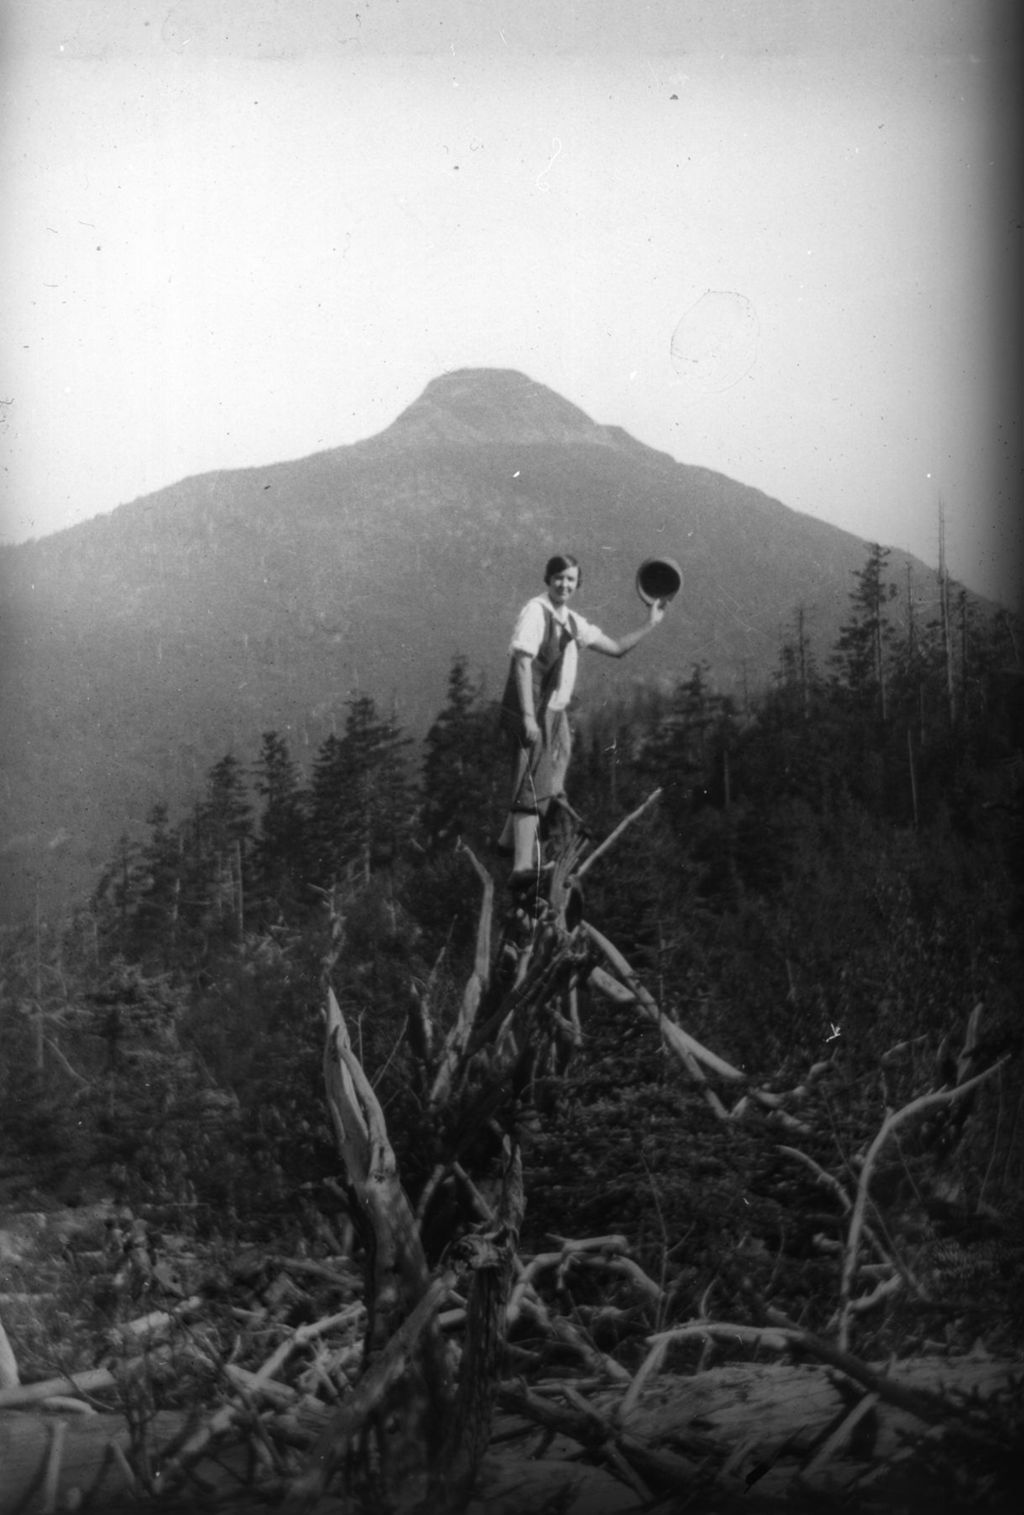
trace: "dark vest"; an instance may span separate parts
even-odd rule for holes
[[[542,603],[545,619],[545,629],[541,644],[531,663],[535,717],[539,722],[557,685],[565,648],[576,638],[576,624],[570,611],[565,627],[557,621],[549,605]],[[515,674],[515,658],[513,655],[501,703],[501,725],[521,739],[523,718]]]

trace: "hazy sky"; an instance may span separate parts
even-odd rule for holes
[[[716,469],[864,537],[935,560],[941,496],[951,572],[978,590],[1016,601],[1021,565],[1020,24],[1010,0],[421,0],[2,0],[0,451],[4,537],[44,535],[199,472],[296,458],[378,433],[438,374],[460,366],[514,367],[679,460]],[[705,290],[740,297],[697,308]]]

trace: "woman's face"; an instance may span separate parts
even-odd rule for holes
[[[549,598],[554,605],[561,605],[566,604],[575,592],[579,582],[579,569],[575,566],[571,566],[553,575],[548,581],[547,585]]]

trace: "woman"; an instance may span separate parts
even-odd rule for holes
[[[571,753],[571,734],[566,711],[575,687],[579,647],[587,647],[616,659],[629,652],[663,619],[666,601],[653,602],[644,625],[615,640],[568,607],[582,580],[579,560],[567,553],[550,558],[544,570],[546,592],[531,599],[520,612],[510,646],[511,664],[502,702],[501,723],[510,736],[512,751],[512,792],[510,811],[499,845],[513,852],[512,886],[517,887],[534,879],[540,866],[539,823],[553,801],[562,797]]]

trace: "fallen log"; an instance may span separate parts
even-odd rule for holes
[[[114,1373],[108,1366],[81,1372],[69,1373],[49,1379],[11,1387],[0,1391],[0,1410],[36,1405],[55,1396],[73,1393],[89,1395],[114,1387],[117,1381]]]
[[[749,1083],[747,1075],[704,1046],[662,1011],[618,949],[594,927],[585,922],[581,926],[589,940],[604,956],[614,973],[596,964],[590,970],[589,983],[607,997],[634,1010],[658,1030],[666,1047],[677,1057],[717,1118],[724,1122],[739,1122],[751,1103],[757,1104],[768,1118],[788,1130],[806,1135],[809,1127],[783,1108],[787,1098],[794,1099],[806,1092],[804,1085],[787,1096],[774,1093]],[[746,1092],[729,1109],[710,1084],[705,1068],[732,1086],[743,1085]]]
[[[499,1390],[499,1402],[503,1409],[529,1419],[550,1433],[572,1438],[600,1462],[604,1462],[643,1500],[649,1500],[654,1489],[663,1492],[684,1492],[692,1488],[699,1468],[693,1460],[672,1450],[655,1445],[652,1439],[617,1424],[614,1415],[586,1401],[566,1383],[552,1394],[541,1394],[522,1385],[506,1384]]]
[[[555,1457],[564,1457],[567,1439],[635,1491],[637,1477],[652,1491],[673,1491],[704,1500],[698,1508],[716,1508],[718,1500],[746,1499],[785,1502],[844,1494],[903,1457],[933,1456],[937,1438],[958,1435],[963,1428],[962,1407],[993,1403],[1012,1389],[1020,1364],[980,1356],[957,1359],[921,1358],[893,1364],[898,1405],[822,1363],[737,1362],[687,1375],[658,1372],[626,1391],[594,1380],[586,1385],[590,1398],[583,1400],[580,1379],[528,1387],[521,1381],[503,1383],[499,1399],[507,1417],[500,1431],[501,1443],[521,1442],[517,1455],[542,1463],[549,1444]],[[933,1407],[941,1401],[946,1409],[944,1424],[927,1424],[908,1404]],[[523,1442],[523,1428],[532,1425],[547,1434],[540,1449]],[[886,1367],[874,1364],[866,1371],[877,1381],[887,1382]],[[975,1441],[983,1456],[990,1443]]]
[[[17,1410],[0,1416],[0,1515],[41,1515],[45,1509],[74,1509],[76,1499],[98,1510],[137,1491],[127,1455],[131,1445],[123,1416],[103,1413],[74,1418]],[[150,1423],[147,1431],[154,1445],[164,1443],[180,1432],[186,1421],[185,1413],[161,1412]]]
[[[0,1319],[0,1390],[11,1388],[15,1388],[19,1385],[20,1379],[16,1357],[10,1343],[4,1327],[2,1319]]]

